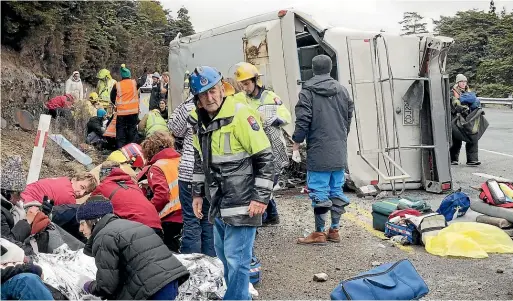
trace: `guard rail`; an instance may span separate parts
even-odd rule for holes
[[[488,98],[481,97],[477,98],[479,99],[481,104],[485,104],[504,105],[509,106],[512,110],[513,108],[513,98]]]

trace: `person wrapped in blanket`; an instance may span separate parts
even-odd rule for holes
[[[452,120],[459,115],[465,118],[475,109],[479,108],[480,104],[474,92],[469,89],[466,76],[459,74],[456,77],[456,83],[452,88],[451,111]],[[480,165],[481,163],[478,158],[478,144],[476,140],[475,142],[466,142],[465,146],[467,161],[467,165],[474,166]],[[463,141],[455,135],[452,135],[452,144],[450,149],[451,165],[459,165],[459,156]]]

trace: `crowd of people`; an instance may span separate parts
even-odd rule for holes
[[[77,284],[86,292],[104,299],[136,299],[173,300],[178,294],[178,287],[189,278],[189,271],[172,255],[178,253],[200,253],[220,259],[224,266],[224,276],[227,287],[224,300],[250,300],[250,270],[257,227],[280,224],[279,212],[272,192],[282,171],[290,162],[281,128],[291,122],[291,115],[277,94],[266,88],[256,66],[243,62],[238,64],[232,78],[224,78],[215,68],[207,66],[197,67],[188,77],[190,96],[173,111],[167,122],[162,113],[168,109],[162,103],[169,81],[169,76],[154,74],[148,114],[139,120],[140,107],[138,88],[144,84],[131,78],[131,71],[123,64],[120,69],[121,81],[114,81],[107,70],[100,70],[97,96],[114,104],[111,118],[115,123],[115,142],[116,148],[101,165],[98,176],[88,173],[68,177],[45,179],[26,185],[20,157],[9,158],[2,168],[2,299],[51,299],[53,290],[41,280],[42,269],[31,262],[28,256],[41,252],[49,253],[66,243],[72,249],[83,248],[85,254],[94,257],[98,270],[95,279],[80,278]],[[351,125],[354,106],[347,90],[330,76],[332,62],[330,56],[318,55],[312,61],[314,76],[305,82],[295,109],[292,160],[301,163],[300,144],[307,141],[307,184],[315,218],[315,231],[297,240],[298,244],[314,245],[340,242],[339,230],[341,217],[350,201],[343,193],[344,172],[347,168],[347,138]],[[88,141],[93,144],[105,138],[108,109],[99,105],[88,125]],[[74,72],[70,85],[76,92],[78,72]],[[84,203],[77,205],[77,199],[90,195]],[[76,95],[70,93],[62,102],[74,99]],[[454,90],[465,89],[466,85],[458,83]],[[326,228],[329,212],[332,220]],[[477,157],[471,157],[469,162],[477,162]]]

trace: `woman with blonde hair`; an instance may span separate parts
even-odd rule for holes
[[[179,198],[178,175],[178,169],[180,161],[180,155],[174,149],[174,139],[168,132],[156,131],[142,143],[143,154],[149,161],[148,165],[139,173],[138,178],[139,181],[146,177],[148,182],[148,187],[151,191],[152,196],[150,200],[155,207],[160,217],[164,234],[164,243],[168,246],[170,250],[178,253],[180,248],[180,239],[183,226],[182,212]]]

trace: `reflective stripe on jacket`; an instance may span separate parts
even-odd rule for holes
[[[108,137],[115,138],[116,136],[116,127],[117,113],[114,113],[114,114],[111,121],[103,134],[104,137]]]
[[[168,129],[166,120],[163,118],[158,110],[153,110],[148,113],[148,118],[146,124],[145,132],[147,137],[151,136],[154,132],[159,131],[169,132],[169,129]]]
[[[116,98],[116,104],[117,114],[120,116],[130,115],[134,114],[138,114],[139,110],[139,103],[137,86],[135,80],[125,79],[115,84],[117,93]]]
[[[169,203],[158,213],[161,219],[176,211],[181,210],[181,206],[179,198],[178,175],[178,169],[180,158],[174,158],[172,159],[161,159],[154,163],[153,166],[157,167],[164,173],[169,189]]]
[[[273,158],[269,141],[258,118],[248,106],[229,95],[224,101],[217,115],[211,121],[204,110],[193,110],[188,121],[193,125],[195,133],[193,140],[195,151],[195,163],[193,177],[193,196],[207,197],[211,205],[208,219],[213,222],[215,217],[221,217],[225,223],[235,226],[261,226],[261,216],[249,216],[249,206],[251,201],[256,201],[267,204],[271,196],[273,185]]]

